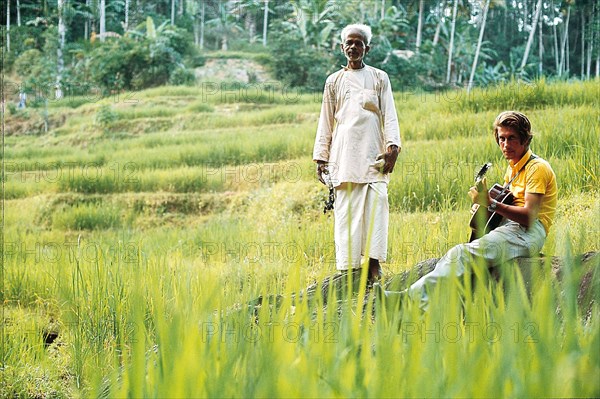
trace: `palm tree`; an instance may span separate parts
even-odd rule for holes
[[[570,3],[567,8],[567,15],[564,28],[564,32],[561,45],[560,59],[558,71],[558,76],[561,76],[564,71],[568,70],[568,65],[566,68],[565,66],[568,62],[568,55],[565,63],[565,51],[568,54],[568,50],[566,51],[566,46],[568,46],[568,33],[570,17],[571,5],[570,7]]]
[[[204,25],[205,1],[192,1],[185,4],[187,14],[192,16],[193,24],[194,44],[200,48],[203,49],[204,33]]]
[[[105,1],[107,0],[100,0],[100,5],[99,3],[100,9],[100,28],[99,26],[100,33],[99,31],[100,36],[100,40],[103,41],[105,40],[106,26],[106,14],[105,12],[106,8]]]
[[[447,65],[446,83],[450,83],[451,68],[454,45],[454,38],[456,22],[456,17],[458,4],[458,0],[454,0],[452,15],[451,32],[449,48],[448,62]]]
[[[422,37],[423,13],[424,5],[424,0],[419,0],[419,4],[418,21],[416,39],[416,51],[418,54],[421,43]]]
[[[65,42],[65,36],[66,30],[64,18],[64,12],[65,4],[66,0],[58,0],[58,18],[59,16],[58,24],[59,44],[57,50],[57,66],[56,89],[55,95],[57,99],[62,98],[62,91],[61,86],[62,76],[64,68],[64,64],[63,53]]]
[[[541,12],[542,4],[542,0],[538,0],[532,24],[531,29],[521,64],[520,68],[522,71],[527,62],[527,61],[533,40],[538,22],[538,19]]]
[[[129,12],[130,0],[125,0],[125,7],[124,11],[125,15],[124,25],[123,28],[126,33],[129,28]]]
[[[263,46],[266,47],[267,45],[267,38],[268,20],[269,4],[269,0],[264,0],[264,8],[263,29]]]
[[[228,11],[226,4],[219,3],[217,17],[207,22],[207,26],[211,27],[214,31],[221,39],[221,50],[226,51],[228,50],[228,39],[236,33],[243,31],[235,19]]]
[[[335,25],[330,18],[334,9],[334,2],[330,0],[297,0],[292,2],[295,9],[295,22],[290,22],[286,21],[284,24],[300,35],[305,45],[313,46],[319,49],[329,43],[331,33]]]
[[[241,0],[238,6],[243,9],[242,15],[243,14],[245,21],[245,27],[251,43],[254,43],[256,39],[256,29],[257,25],[256,18],[259,13],[263,10],[263,21],[262,44],[266,47],[267,32],[268,26],[269,0]]]
[[[171,25],[174,25],[175,23],[175,0],[171,0]]]
[[[484,7],[479,37],[472,67],[467,89],[468,94],[472,88],[475,72],[483,38],[486,23],[487,15],[490,3],[490,0],[486,0]]]
[[[17,0],[16,3],[16,8],[17,6],[16,12],[17,10],[17,26],[21,27],[21,22],[20,5],[20,0]],[[9,2],[8,0],[7,3]]]
[[[435,16],[438,20],[436,27],[436,28],[432,42],[432,52],[433,52],[439,40],[441,30],[444,20],[443,15],[443,11],[445,7],[445,5],[443,1],[442,2],[437,4],[435,14]]]
[[[10,52],[10,0],[7,0],[7,14],[6,33],[6,48],[7,52]]]

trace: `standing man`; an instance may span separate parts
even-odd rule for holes
[[[313,159],[317,164],[317,177],[324,184],[331,184],[335,190],[334,217],[334,233],[337,269],[341,271],[360,268],[362,257],[369,259],[369,281],[375,281],[381,274],[380,262],[386,261],[389,211],[387,188],[389,173],[393,171],[401,146],[398,122],[389,76],[383,71],[364,64],[364,58],[370,49],[371,27],[360,24],[345,26],[341,33],[341,49],[347,60],[347,65],[327,78],[325,85],[321,112],[314,146]]]
[[[514,111],[506,111],[498,115],[494,123],[493,134],[502,153],[509,162],[504,178],[505,185],[510,182],[509,188],[514,197],[513,205],[498,202],[491,198],[484,185],[485,191],[479,193],[475,187],[471,187],[469,194],[473,202],[488,207],[489,212],[495,212],[507,219],[504,224],[473,242],[458,245],[449,250],[438,262],[434,270],[420,279],[403,292],[382,291],[381,287],[377,286],[378,294],[387,298],[399,299],[402,295],[406,295],[419,302],[423,309],[427,309],[429,300],[427,293],[439,280],[446,278],[453,273],[458,276],[463,276],[466,266],[479,264],[482,260],[489,265],[498,265],[518,257],[534,255],[541,250],[554,219],[557,202],[557,186],[555,174],[548,162],[533,154],[529,147],[533,137],[530,122],[524,114]]]
[[[20,90],[19,95],[19,100],[18,109],[24,109],[26,108],[27,96],[25,91],[24,90]]]

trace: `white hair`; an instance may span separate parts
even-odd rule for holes
[[[341,38],[344,43],[349,34],[353,31],[358,31],[363,37],[366,41],[366,44],[369,45],[372,37],[372,33],[371,29],[368,25],[362,24],[350,24],[343,28],[341,32]]]

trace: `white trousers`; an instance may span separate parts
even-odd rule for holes
[[[532,226],[528,229],[515,222],[510,221],[471,243],[457,245],[451,249],[438,261],[434,270],[422,277],[407,289],[407,294],[413,299],[420,302],[421,308],[427,309],[429,300],[426,290],[431,288],[441,279],[446,278],[453,273],[457,276],[462,276],[465,272],[465,267],[479,260],[483,260],[489,265],[497,265],[518,257],[535,255],[540,252],[545,241],[546,235],[545,229],[540,221],[536,220]]]
[[[344,183],[335,189],[334,224],[334,235],[336,250],[336,265],[338,270],[345,270],[361,267],[361,256],[377,259],[384,263],[387,256],[387,245],[389,218],[389,209],[387,189],[387,182],[375,182],[366,184],[350,183]]]

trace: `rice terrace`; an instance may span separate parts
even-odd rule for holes
[[[433,291],[427,311],[410,301],[383,305],[367,281],[367,265],[341,279],[337,273],[333,213],[323,211],[329,190],[316,179],[313,149],[326,76],[346,60],[341,53],[322,69],[318,55],[325,53],[309,34],[299,55],[306,65],[293,64],[281,37],[292,37],[289,3],[308,13],[315,3],[332,20],[335,1],[272,1],[268,25],[258,2],[254,28],[267,26],[274,31],[255,31],[256,41],[246,44],[248,25],[226,36],[214,23],[206,26],[205,48],[200,48],[200,15],[232,23],[220,7],[244,7],[233,1],[138,2],[129,27],[115,22],[126,2],[114,2],[108,26],[120,35],[90,41],[95,20],[86,13],[69,21],[63,78],[95,83],[87,86],[55,86],[56,74],[45,76],[44,54],[57,55],[60,0],[46,7],[48,25],[10,26],[11,48],[3,58],[2,340],[0,350],[0,398],[99,398],[458,397],[600,397],[600,79],[585,75],[586,55],[572,58],[571,71],[561,68],[538,76],[536,64],[489,82],[490,71],[474,68],[476,85],[467,89],[470,69],[459,70],[461,56],[472,62],[480,25],[465,22],[488,2],[460,1],[458,14],[467,20],[457,27],[461,40],[473,39],[468,58],[457,49],[453,81],[445,83],[446,61],[401,70],[420,84],[391,79],[403,146],[388,186],[389,212],[388,253],[380,283],[383,288],[401,290],[428,270],[453,246],[468,241],[471,202],[467,194],[479,167],[490,161],[487,182],[502,182],[507,164],[492,135],[492,123],[501,110],[520,110],[530,118],[534,134],[531,149],[551,164],[559,186],[555,220],[540,255],[452,279]],[[394,26],[416,33],[419,0],[378,2],[377,14],[363,13],[375,32]],[[187,39],[193,48],[163,71],[146,55],[134,58],[140,42],[157,54],[170,42]],[[339,52],[339,29],[353,20],[352,7],[339,6],[339,20],[332,24],[327,52]],[[453,0],[424,2],[432,19],[438,7],[447,9],[440,45],[447,46]],[[598,6],[577,1],[570,12],[574,30],[587,9],[591,23],[598,18]],[[492,0],[490,26],[517,3],[528,5],[532,20],[538,1],[517,0],[502,7]],[[427,20],[421,53],[434,54],[436,23]],[[135,71],[128,75],[116,58],[128,57],[129,68],[137,61],[153,80]],[[33,2],[21,0],[21,13],[34,21]],[[289,80],[292,71],[304,71],[305,86]],[[563,18],[570,3],[554,1]],[[419,54],[401,63],[422,62],[426,55]],[[491,67],[493,41],[488,43],[487,63]],[[372,60],[385,59],[374,44]],[[590,47],[591,72],[598,48]],[[26,107],[18,104],[21,93],[27,93]],[[76,11],[84,2],[67,2]],[[10,2],[13,24],[17,15]]]

